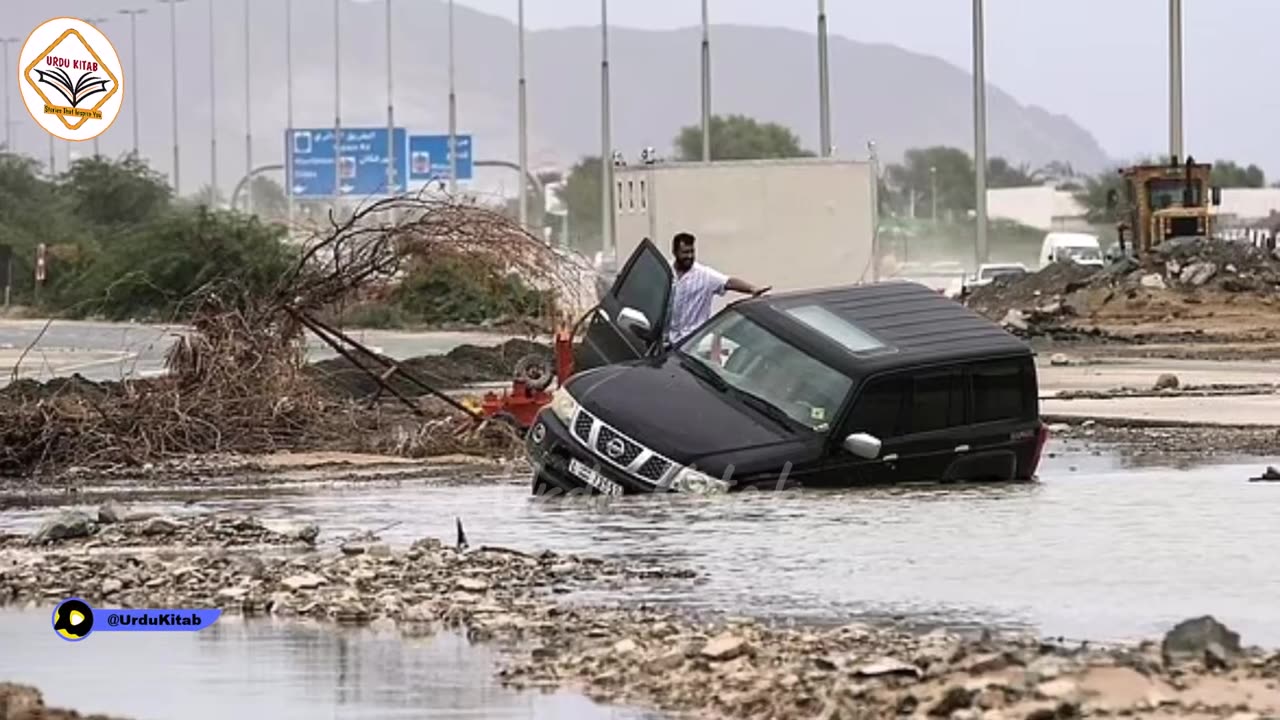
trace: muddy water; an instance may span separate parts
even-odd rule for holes
[[[891,616],[948,624],[980,623],[1031,626],[1046,634],[1101,641],[1157,635],[1187,616],[1212,613],[1241,633],[1247,643],[1280,646],[1275,598],[1280,597],[1280,557],[1271,550],[1280,540],[1280,483],[1251,483],[1246,480],[1277,459],[1252,459],[1243,464],[1130,468],[1116,458],[1068,452],[1049,457],[1042,466],[1041,483],[1007,486],[925,487],[835,492],[760,493],[712,498],[626,498],[601,506],[531,499],[525,481],[477,487],[442,487],[403,481],[395,488],[334,490],[302,496],[214,501],[158,509],[181,513],[230,508],[282,523],[315,519],[322,526],[322,541],[360,530],[379,529],[386,540],[401,544],[426,536],[454,542],[454,517],[462,517],[471,546],[491,544],[607,555],[649,555],[705,572],[709,580],[691,590],[630,594],[627,599],[677,603],[701,609],[819,621]],[[9,511],[0,517],[0,526],[33,528],[39,514]]]
[[[338,633],[312,626],[224,618],[199,633],[115,633],[92,636],[76,644],[59,639],[50,629],[49,610],[0,612],[0,637],[5,647],[21,648],[21,652],[0,652],[0,679],[40,687],[47,704],[90,712],[116,713],[140,720],[255,718],[310,720],[324,717],[364,720],[399,718],[564,718],[590,720],[637,720],[653,716],[636,711],[608,709],[574,693],[519,693],[501,688],[493,678],[493,658],[452,633],[408,643],[362,631]]]

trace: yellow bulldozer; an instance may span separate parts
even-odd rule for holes
[[[1118,211],[1117,234],[1121,252],[1143,257],[1159,244],[1177,238],[1211,238],[1216,230],[1215,208],[1221,204],[1221,188],[1210,187],[1212,164],[1198,164],[1189,155],[1182,165],[1175,156],[1168,165],[1136,165],[1120,169],[1119,173],[1124,179],[1125,202],[1121,205],[1117,191],[1113,189],[1108,192],[1107,207],[1114,217]]]

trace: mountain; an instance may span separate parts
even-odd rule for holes
[[[839,156],[865,158],[867,140],[875,140],[883,162],[894,161],[909,147],[943,144],[972,148],[971,73],[939,59],[890,46],[830,37],[833,142]],[[615,146],[633,161],[646,145],[668,154],[679,127],[699,122],[699,28],[653,31],[610,27],[612,117]],[[811,149],[818,145],[816,36],[777,28],[716,25],[712,29],[713,112],[744,114],[790,126]],[[531,164],[567,166],[583,154],[599,154],[600,27],[574,27],[526,34]],[[476,159],[516,160],[516,28],[512,22],[458,5],[455,10],[458,132],[473,134]],[[396,121],[413,132],[444,133],[448,130],[447,4],[443,0],[395,1],[392,25]],[[1037,167],[1057,159],[1088,173],[1103,168],[1109,159],[1092,135],[1069,118],[1023,104],[997,88],[988,87],[988,153]],[[209,10],[205,0],[188,0],[177,5],[177,49],[182,192],[192,192],[209,179]],[[253,0],[251,7],[251,83],[254,165],[282,163],[286,120],[285,0]],[[383,3],[345,0],[341,10],[342,125],[386,125],[386,89]],[[227,193],[245,171],[244,4],[221,1],[215,4],[218,182]],[[172,145],[169,6],[153,2],[138,20],[138,77],[126,76],[127,92],[138,92],[143,151],[160,171],[169,171]],[[332,127],[334,120],[333,4],[319,0],[294,0],[294,124],[299,127]],[[126,95],[126,110],[102,139],[103,151],[113,154],[132,146],[132,98]],[[47,136],[18,111],[15,146],[42,159],[47,157]],[[38,4],[20,4],[7,13],[5,34],[24,35],[45,17]],[[114,15],[102,26],[131,72],[128,17]],[[58,14],[105,15],[100,0],[61,0]],[[478,178],[513,189],[509,171],[478,171]]]

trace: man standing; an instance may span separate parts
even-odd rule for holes
[[[691,233],[681,232],[673,237],[672,246],[675,274],[672,297],[671,316],[668,326],[667,342],[674,345],[696,329],[710,317],[714,295],[722,295],[728,290],[758,296],[770,290],[771,286],[757,287],[740,279],[726,275],[712,268],[695,261],[695,238]]]

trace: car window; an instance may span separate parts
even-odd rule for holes
[[[946,371],[919,375],[914,378],[909,433],[922,433],[940,430],[964,424],[964,388],[962,380],[963,376],[959,371]]]
[[[910,392],[909,384],[906,379],[889,377],[873,380],[861,391],[851,413],[847,428],[848,433],[866,432],[882,440],[900,435],[905,430]]]
[[[670,291],[670,280],[665,268],[665,259],[653,252],[642,252],[616,288],[616,296],[622,306],[634,308],[644,313],[651,324],[657,325],[664,311]]]
[[[974,422],[978,423],[1025,418],[1032,406],[1028,401],[1030,387],[1027,363],[1016,361],[1002,361],[998,363],[974,366],[970,371],[973,398]]]
[[[702,330],[684,341],[679,349],[695,361],[701,363],[732,387],[765,401],[801,424],[818,432],[826,432],[832,419],[845,401],[853,382],[847,375],[820,361],[733,309],[717,316]],[[720,361],[716,361],[711,350],[713,344],[721,346]]]

